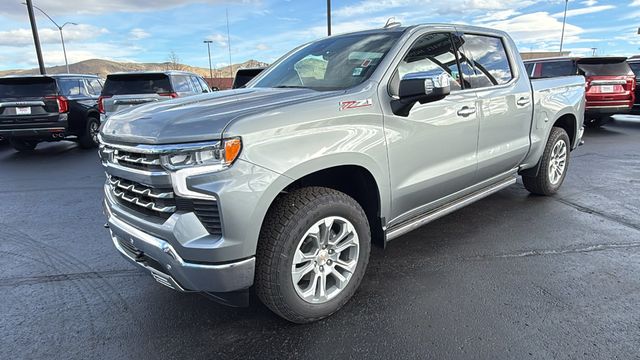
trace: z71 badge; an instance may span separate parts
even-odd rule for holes
[[[342,111],[351,109],[355,109],[365,107],[372,106],[373,103],[371,98],[368,99],[358,100],[341,101],[339,104],[339,110]]]

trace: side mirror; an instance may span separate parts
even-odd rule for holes
[[[451,91],[450,80],[450,76],[444,72],[435,76],[422,72],[410,73],[404,76],[400,81],[398,95],[400,99],[392,101],[392,107],[394,114],[401,116],[407,116],[411,108],[416,102],[423,103],[440,100],[449,95]]]
[[[411,73],[404,76],[400,82],[399,91],[399,97],[402,99],[409,99],[423,103],[430,101],[438,100],[450,94],[451,89],[450,84],[450,78],[448,74],[442,73],[436,76],[427,76],[423,73]]]

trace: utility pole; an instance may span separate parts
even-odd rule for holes
[[[35,17],[34,13],[33,8],[32,0],[26,0],[26,4],[28,12],[31,27],[37,56],[40,72],[44,76],[46,72],[42,55]]]
[[[210,45],[213,41],[211,40],[204,40],[203,42],[207,44],[208,53],[209,65],[210,74],[210,78],[213,79],[212,66],[211,58]]]
[[[331,0],[327,0],[327,32],[328,36],[331,36]]]
[[[565,6],[563,20],[562,28],[562,32],[560,46],[560,53],[562,53],[563,48],[563,44],[565,28],[567,13],[568,5],[568,1],[570,0],[565,0]]]
[[[597,49],[598,48],[595,47],[591,48],[592,52],[592,56],[595,56],[597,51]]]

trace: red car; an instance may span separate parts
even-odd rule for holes
[[[613,114],[630,113],[635,99],[636,77],[626,61],[625,57],[565,57],[555,58],[530,60],[524,61],[531,78],[543,78],[574,75],[583,75],[586,79],[586,99],[585,126],[598,127],[608,122]]]

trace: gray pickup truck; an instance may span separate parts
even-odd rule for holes
[[[383,244],[448,213],[514,184],[518,175],[531,193],[552,196],[562,184],[568,168],[570,151],[582,142],[584,105],[584,77],[574,76],[530,81],[513,40],[504,32],[474,27],[436,24],[373,30],[329,37],[300,46],[285,55],[242,89],[212,93],[140,106],[111,116],[101,129],[101,160],[106,170],[104,209],[113,244],[125,258],[149,271],[158,282],[176,290],[206,293],[227,304],[244,304],[249,300],[248,289],[253,286],[258,297],[277,314],[297,324],[327,317],[342,307],[356,291],[365,273],[372,243]]]

